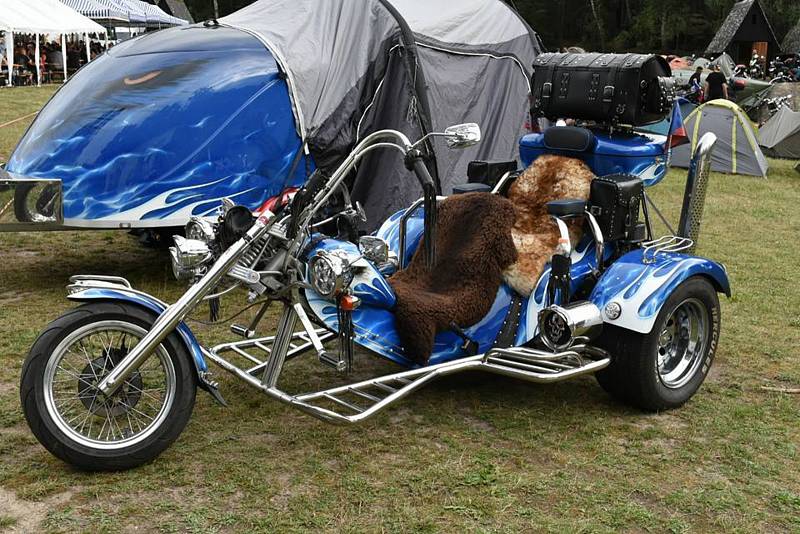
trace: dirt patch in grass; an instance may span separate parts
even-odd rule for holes
[[[50,511],[55,507],[61,506],[69,501],[73,495],[73,491],[66,491],[36,502],[19,499],[15,494],[0,487],[0,509],[3,515],[3,521],[7,522],[9,528],[8,532],[30,533],[42,531],[40,527]]]

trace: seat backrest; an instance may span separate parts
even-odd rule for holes
[[[592,152],[596,146],[597,142],[594,133],[585,128],[572,126],[555,126],[545,130],[543,136],[543,143],[545,147],[551,150],[578,152]]]

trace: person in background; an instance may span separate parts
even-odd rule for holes
[[[701,77],[703,68],[699,65],[689,79],[688,85],[691,90],[699,90],[702,86],[702,82]]]
[[[63,71],[63,58],[60,47],[56,46],[52,46],[48,48],[47,57],[47,62],[53,70],[59,73]]]
[[[74,43],[69,43],[67,49],[67,64],[69,69],[77,70],[81,65],[81,54],[78,46]]]
[[[717,99],[728,99],[728,86],[726,78],[720,71],[719,65],[715,65],[712,72],[706,77],[704,88],[705,101],[709,101]]]
[[[31,61],[25,50],[24,46],[18,46],[15,53],[14,58],[14,63],[19,66],[22,71],[28,71]]]

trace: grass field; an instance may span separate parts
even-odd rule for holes
[[[111,474],[80,474],[49,455],[28,431],[19,408],[18,385],[21,365],[31,343],[46,324],[71,306],[64,298],[66,279],[75,272],[125,275],[138,287],[167,300],[176,298],[184,287],[173,280],[166,254],[143,248],[123,232],[0,234],[0,530],[41,531],[213,531],[494,532],[546,531],[569,532],[800,532],[800,396],[763,390],[761,386],[800,387],[800,214],[800,177],[787,162],[773,161],[769,180],[713,175],[699,252],[727,264],[735,296],[722,302],[723,324],[717,359],[709,377],[697,396],[681,409],[654,415],[643,414],[612,401],[590,377],[541,388],[498,377],[455,377],[435,383],[393,410],[356,428],[331,427],[267,399],[219,371],[222,391],[232,406],[222,409],[202,392],[185,433],[157,461],[133,471]],[[0,90],[0,124],[36,110],[50,94],[50,89]],[[310,359],[296,363],[283,384],[290,391],[310,390],[331,376]],[[675,171],[656,189],[657,202],[675,217],[682,193],[684,171]],[[7,157],[25,125],[0,129],[0,161]],[[197,326],[199,338],[210,339],[215,330]],[[385,369],[384,363],[357,363],[370,370]],[[228,298],[223,314],[238,303]]]

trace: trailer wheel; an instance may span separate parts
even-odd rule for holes
[[[41,185],[35,184],[25,184],[17,187],[14,194],[14,208],[16,219],[20,222],[44,222],[51,219],[55,212],[54,200],[56,200],[57,191],[57,187],[52,184]]]
[[[720,307],[716,290],[708,280],[702,277],[692,277],[678,286],[663,306],[650,333],[642,334],[614,326],[606,327],[601,343],[612,355],[613,359],[610,365],[596,374],[598,382],[614,398],[646,411],[657,411],[679,407],[690,399],[702,384],[713,362],[720,330]]]

